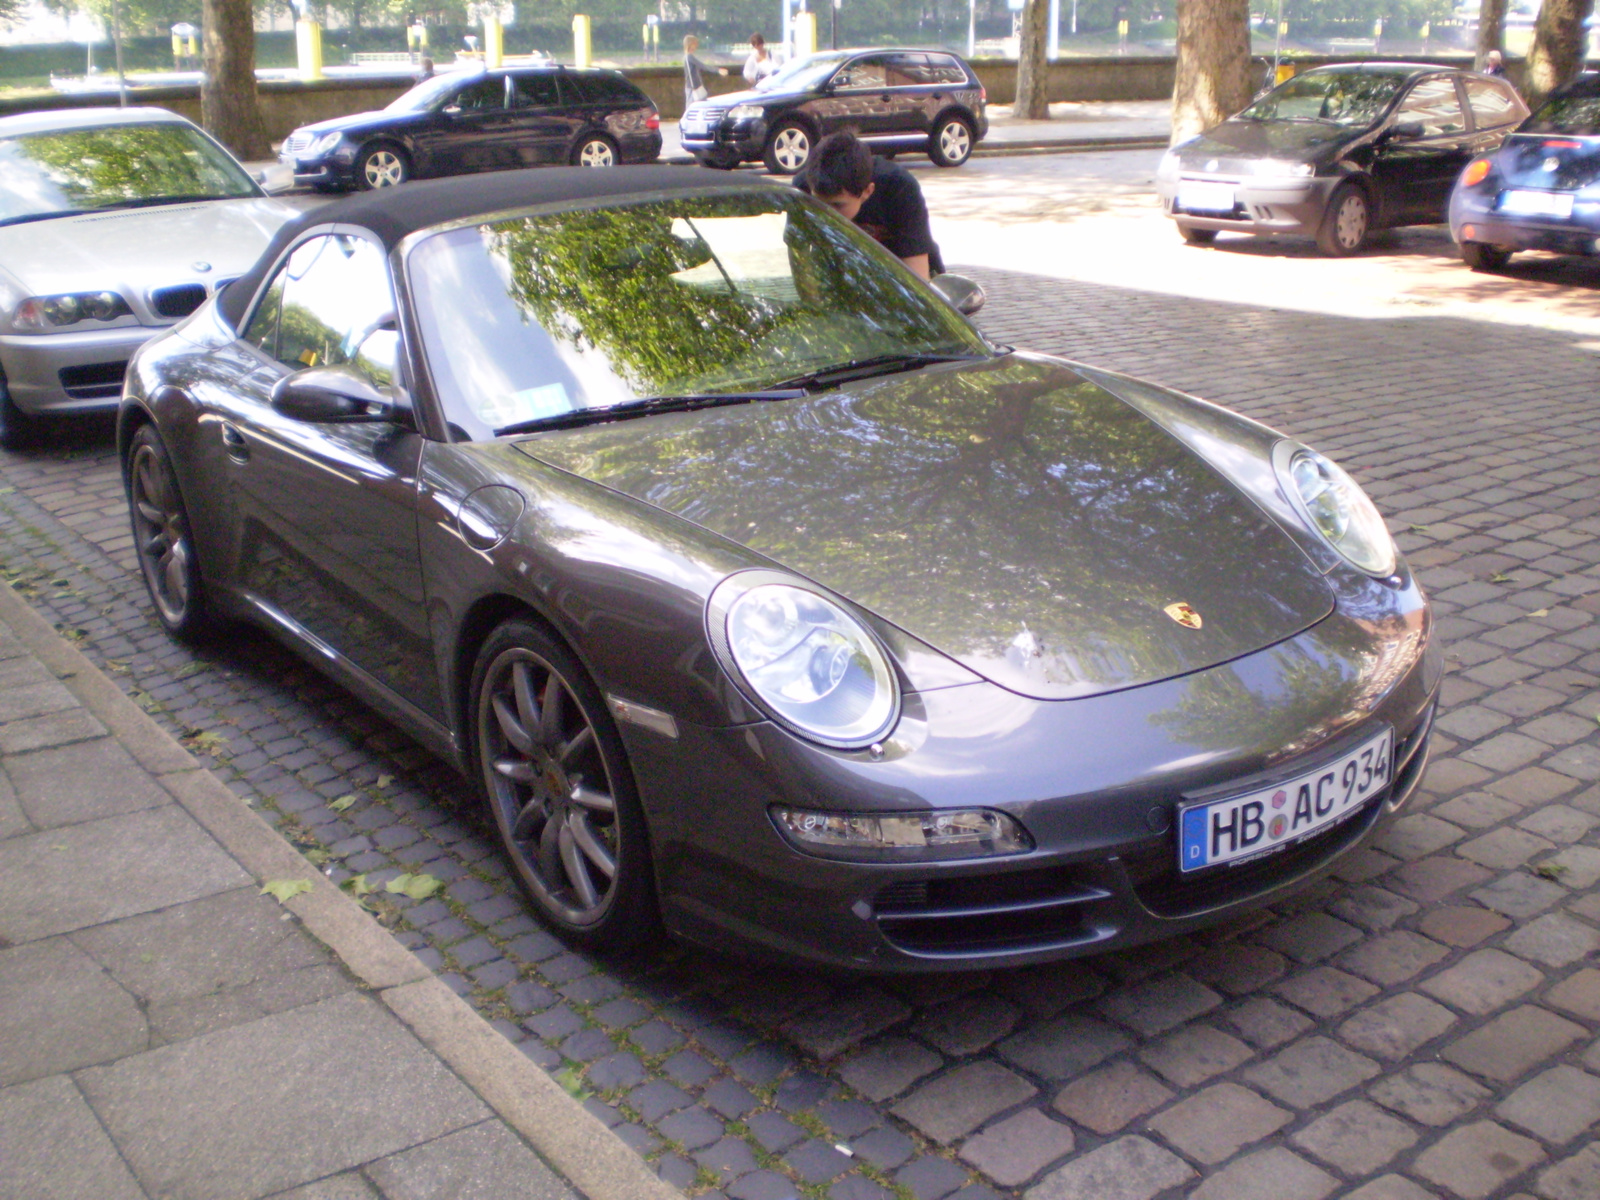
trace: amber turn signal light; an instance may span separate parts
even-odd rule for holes
[[[1463,186],[1472,186],[1481,182],[1489,173],[1491,166],[1491,161],[1487,158],[1479,158],[1470,163],[1463,174],[1462,181]]]

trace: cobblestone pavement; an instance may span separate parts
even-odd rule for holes
[[[246,634],[207,658],[172,644],[156,626],[132,569],[113,456],[104,427],[81,427],[69,448],[0,460],[0,529],[7,577],[73,641],[336,878],[424,870],[448,882],[441,896],[420,903],[386,896],[381,915],[440,975],[688,1192],[746,1200],[819,1199],[1312,1200],[1337,1194],[1368,1200],[1600,1200],[1600,959],[1600,407],[1600,364],[1569,334],[1437,316],[1374,321],[1203,301],[1085,282],[987,271],[985,324],[995,336],[1145,375],[1223,401],[1333,452],[1372,488],[1437,602],[1451,670],[1425,790],[1383,840],[1300,900],[1215,931],[1117,955],[1035,969],[884,981],[752,968],[679,946],[624,962],[568,952],[528,917],[461,782],[390,726],[265,639]]]

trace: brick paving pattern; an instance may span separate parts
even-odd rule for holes
[[[737,1200],[992,1200],[1250,1200],[1600,1199],[1600,966],[1600,407],[1600,363],[1567,335],[1445,318],[1374,321],[1292,313],[977,270],[991,297],[982,321],[994,336],[1146,376],[1215,399],[1294,434],[1345,462],[1372,490],[1436,601],[1450,669],[1425,789],[1385,838],[1300,899],[1210,932],[1117,955],[1026,970],[875,980],[755,968],[676,945],[624,962],[570,953],[525,912],[463,782],[375,715],[261,636],[245,635],[203,656],[171,643],[155,624],[131,565],[123,501],[105,426],[82,426],[60,450],[0,457],[0,523],[6,580],[335,879],[426,870],[447,885],[427,902],[381,893],[379,916],[511,1040],[561,1079],[686,1193]]]

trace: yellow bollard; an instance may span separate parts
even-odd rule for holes
[[[575,14],[572,19],[572,27],[574,38],[574,65],[580,68],[589,68],[592,64],[592,43],[590,18],[583,14]]]
[[[794,20],[795,56],[800,57],[815,54],[817,46],[816,15],[810,11],[796,14]]]
[[[319,23],[309,20],[299,20],[296,24],[296,41],[299,76],[304,81],[314,81],[324,78],[323,69],[322,30]]]
[[[484,35],[483,50],[485,67],[502,67],[504,60],[503,35],[503,25],[497,16],[486,16],[484,20]]]
[[[1293,63],[1284,62],[1280,62],[1276,69],[1274,83],[1280,84],[1295,76],[1296,68]]]

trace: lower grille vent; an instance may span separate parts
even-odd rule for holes
[[[127,362],[114,362],[61,368],[58,374],[63,390],[73,399],[95,399],[120,397]]]
[[[875,899],[878,925],[885,938],[900,949],[923,957],[976,958],[1095,940],[1099,935],[1085,920],[1084,905],[1110,896],[1106,890],[1080,881],[1070,868],[1048,868],[1002,874],[895,882],[880,890]]]

